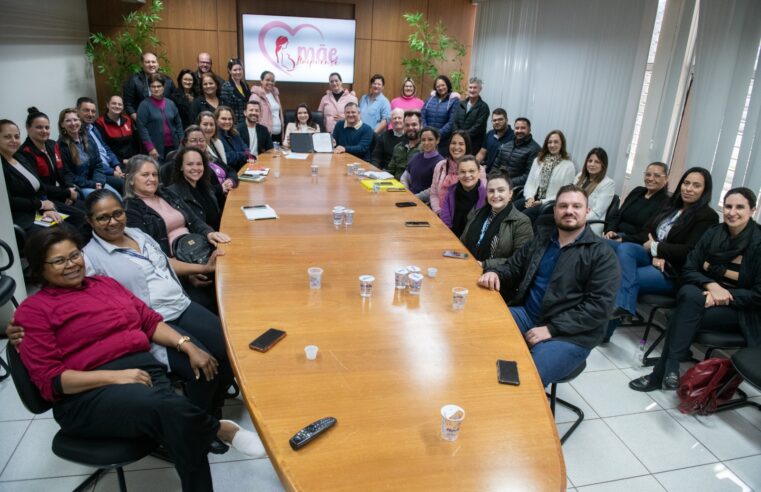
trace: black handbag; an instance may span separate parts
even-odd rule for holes
[[[189,233],[176,238],[173,243],[172,248],[175,258],[182,262],[200,264],[206,264],[213,250],[212,244],[208,241],[206,237],[200,234],[194,233]]]

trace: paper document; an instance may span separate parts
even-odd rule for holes
[[[291,152],[291,153],[285,155],[286,160],[287,159],[298,160],[306,160],[309,156],[309,154],[305,153],[295,153]]]
[[[370,179],[383,180],[389,179],[393,179],[394,177],[392,174],[384,171],[365,171],[364,176]]]
[[[257,205],[243,206],[241,208],[245,215],[248,220],[252,221],[266,219],[275,219],[279,217],[273,208],[266,204],[261,205]]]
[[[318,133],[312,135],[312,139],[313,143],[314,151],[318,153],[333,153],[332,137],[330,133]]]

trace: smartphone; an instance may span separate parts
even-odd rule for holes
[[[406,227],[430,227],[430,223],[426,221],[406,221],[405,224]]]
[[[413,207],[417,206],[417,204],[413,202],[396,202],[396,207],[403,208],[409,207]]]
[[[497,366],[498,382],[502,384],[506,384],[518,386],[520,384],[517,367],[517,363],[514,361],[509,361],[499,359],[501,360],[497,360]]]
[[[452,250],[446,250],[441,254],[446,257],[461,259],[465,259],[468,258],[468,254],[463,252],[460,252]]]
[[[275,328],[270,328],[250,343],[249,348],[262,352],[266,352],[286,335],[286,332]]]

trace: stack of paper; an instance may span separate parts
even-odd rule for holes
[[[247,219],[252,221],[266,219],[274,219],[278,218],[277,213],[270,206],[266,204],[259,205],[243,206],[241,208],[245,215]]]

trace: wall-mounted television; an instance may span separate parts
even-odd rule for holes
[[[245,60],[245,77],[249,80],[258,80],[262,71],[267,70],[273,72],[279,82],[315,82],[326,83],[331,72],[339,72],[344,83],[352,83],[354,74],[355,29],[356,20],[257,15],[243,14],[242,19],[243,45]]]

